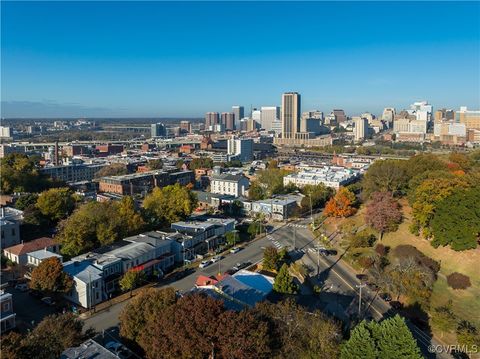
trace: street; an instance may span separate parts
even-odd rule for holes
[[[196,278],[201,274],[208,276],[227,271],[240,262],[248,261],[255,263],[262,259],[264,249],[269,246],[273,246],[279,249],[286,247],[291,255],[295,260],[300,259],[311,271],[312,281],[322,289],[320,296],[301,296],[298,302],[310,309],[322,309],[342,319],[347,320],[358,313],[359,289],[360,281],[352,270],[341,259],[342,253],[327,256],[319,254],[315,247],[316,243],[309,228],[310,219],[302,219],[282,226],[278,226],[264,237],[250,243],[238,253],[233,254],[229,253],[220,261],[202,269],[196,268],[193,273],[178,281],[168,284],[159,283],[159,287],[169,285],[182,292],[186,292],[194,286]],[[378,320],[395,314],[391,307],[374,292],[366,286],[362,286],[361,317]],[[85,320],[85,328],[93,327],[97,332],[118,327],[118,316],[129,300],[117,304]],[[411,323],[406,321],[418,343],[424,356],[428,358],[452,358],[447,354],[435,355],[428,352],[428,346],[432,344],[441,345],[430,338],[427,334]]]

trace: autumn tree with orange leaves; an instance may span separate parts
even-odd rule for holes
[[[324,214],[330,217],[347,217],[351,216],[356,213],[357,209],[355,207],[355,194],[346,188],[341,186],[335,195],[326,204]]]

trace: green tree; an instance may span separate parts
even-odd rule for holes
[[[478,186],[473,188],[465,190],[460,188],[455,190],[450,196],[446,197],[437,204],[435,212],[431,221],[431,226],[433,237],[431,244],[435,247],[450,245],[452,249],[459,251],[477,248],[480,231],[480,187]]]
[[[40,175],[36,167],[37,162],[35,159],[24,154],[13,153],[7,155],[1,159],[1,163],[2,179],[0,185],[1,193],[9,194],[15,192],[38,192],[50,186],[45,176]]]
[[[251,183],[251,184],[248,191],[248,195],[249,199],[254,201],[259,200],[265,199],[266,195],[265,191],[262,187],[258,182],[255,181]]]
[[[264,251],[262,266],[265,270],[274,271],[278,269],[279,259],[279,254],[276,248],[272,246],[267,246]]]
[[[48,218],[53,222],[56,222],[70,215],[73,210],[75,206],[75,199],[72,192],[69,188],[53,188],[48,190],[41,193],[38,198],[36,205],[42,214]]]
[[[151,194],[147,195],[143,203],[147,216],[149,222],[155,226],[170,226],[171,223],[184,219],[189,215],[190,215],[197,205],[197,198],[190,190],[178,184],[168,186],[161,188],[155,188]]]
[[[192,170],[193,170],[201,168],[213,168],[213,166],[214,164],[212,159],[208,157],[201,157],[197,158],[194,158],[189,164],[189,169]]]
[[[409,178],[406,170],[407,162],[402,160],[378,160],[373,163],[366,172],[362,181],[363,193],[367,198],[374,192],[380,191],[383,192],[392,192],[395,196],[403,194],[407,187]]]
[[[60,292],[65,293],[69,291],[73,285],[73,281],[71,277],[63,271],[63,265],[57,257],[52,257],[44,260],[32,271],[30,284],[30,288],[41,291],[52,293]]]
[[[128,302],[119,316],[120,326],[120,335],[125,338],[133,342],[137,342],[140,334],[148,324],[149,322],[154,321],[160,316],[161,316],[164,309],[172,305],[176,302],[176,295],[174,287],[168,287],[166,288],[150,288],[144,289]]]
[[[400,358],[417,359],[421,359],[422,357],[420,350],[415,339],[405,323],[405,320],[397,314],[393,317],[382,321],[379,325],[379,330],[374,331],[376,334],[377,346],[379,354],[379,358],[386,359],[396,359]],[[374,325],[378,325],[376,322]]]
[[[431,321],[434,327],[441,331],[441,337],[446,332],[451,332],[455,327],[457,323],[456,317],[452,310],[452,302],[450,301],[445,305],[434,308],[431,314]]]
[[[227,232],[225,236],[227,244],[231,246],[234,246],[240,242],[240,240],[237,232],[236,231],[234,232]]]
[[[480,337],[477,328],[471,323],[467,321],[462,321],[458,324],[456,332],[458,344],[465,346],[471,350],[472,350],[474,346],[480,347]]]
[[[125,292],[130,291],[132,291],[145,280],[145,275],[141,270],[137,270],[129,269],[123,276],[120,280],[119,283],[121,290]]]
[[[118,213],[119,219],[125,223],[125,228],[128,229],[124,234],[125,236],[131,233],[135,234],[141,232],[145,225],[143,218],[140,213],[136,211],[135,206],[134,199],[130,196],[124,196],[118,204]]]
[[[27,207],[36,205],[38,197],[38,194],[34,193],[26,193],[28,194],[23,194],[16,200],[15,204],[15,208],[24,211]]]
[[[305,195],[305,196],[302,200],[301,204],[302,208],[310,209],[310,205],[315,208],[323,207],[328,200],[334,195],[333,189],[322,184],[316,185],[306,185],[301,189],[301,193]]]
[[[340,359],[370,358],[387,359],[398,359],[402,358],[409,359],[421,359],[422,357],[420,350],[412,334],[405,323],[404,319],[398,315],[384,320],[380,323],[372,321],[367,323],[363,321],[359,324],[351,331],[349,340],[342,345]]]
[[[290,274],[287,264],[284,263],[281,267],[275,279],[273,287],[274,290],[279,293],[290,294],[294,294],[298,292],[298,287],[294,280]]]
[[[377,351],[376,347],[375,338],[372,336],[371,329],[368,323],[364,321],[362,321],[351,331],[349,340],[348,340],[341,346],[340,359],[356,359],[360,358],[365,359],[375,359],[379,357]]]
[[[468,187],[468,183],[462,178],[457,177],[452,179],[447,178],[426,180],[415,190],[415,201],[412,205],[412,215],[414,224],[410,229],[415,232],[418,229],[422,229],[425,237],[430,237],[431,235],[430,223],[435,213],[436,207],[441,200],[451,195],[456,188],[464,188]]]

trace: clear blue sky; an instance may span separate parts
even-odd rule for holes
[[[61,116],[192,116],[201,117],[207,111],[227,111],[234,103],[246,106],[279,105],[282,91],[299,91],[302,95],[302,110],[318,109],[328,112],[335,108],[344,108],[350,116],[365,111],[377,113],[385,106],[405,107],[416,100],[428,100],[436,107],[458,108],[461,104],[480,109],[480,2],[300,2],[175,2],[2,2],[1,69],[2,117]]]

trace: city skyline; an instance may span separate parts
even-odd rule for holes
[[[436,107],[480,109],[479,64],[480,60],[478,20],[479,4],[439,2],[413,3],[380,2],[370,3],[299,3],[163,3],[48,3],[2,2],[2,117],[203,117],[207,111],[230,112],[232,105],[243,105],[248,115],[251,107],[280,106],[282,93],[292,91],[302,93],[302,109],[328,112],[339,107],[351,116],[367,111],[380,115],[384,107],[407,108],[413,101],[426,100]],[[449,18],[448,28],[442,21],[427,20]],[[284,19],[291,21],[295,26],[284,27]],[[318,22],[308,18],[319,13]],[[270,25],[249,27],[248,23]],[[104,26],[105,15],[109,20],[108,27]]]

